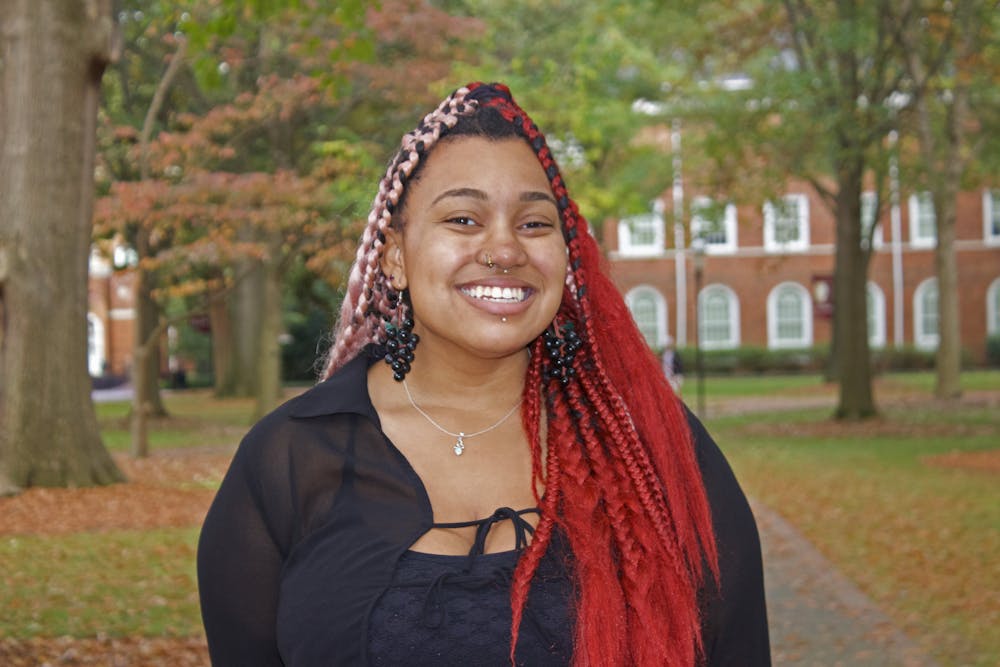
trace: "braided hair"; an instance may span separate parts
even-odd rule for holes
[[[323,375],[327,377],[370,344],[384,343],[383,321],[397,324],[409,316],[405,299],[399,299],[378,265],[387,230],[400,224],[392,215],[401,208],[406,186],[441,137],[479,132],[491,138],[522,137],[534,151],[547,177],[559,211],[570,266],[562,301],[552,327],[530,345],[531,358],[524,387],[522,422],[530,444],[534,494],[542,513],[534,537],[517,564],[511,590],[512,616],[511,659],[513,663],[522,614],[534,575],[557,527],[569,540],[577,598],[573,665],[694,665],[703,654],[698,594],[708,575],[718,579],[717,554],[709,509],[683,406],[673,393],[621,297],[603,269],[598,245],[568,191],[543,135],[502,84],[473,83],[455,91],[406,136],[382,179],[350,274],[346,294]],[[574,353],[568,368],[556,365],[546,347],[568,331]],[[542,446],[540,428],[542,409],[547,419],[546,446]]]

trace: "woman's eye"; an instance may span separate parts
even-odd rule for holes
[[[536,230],[541,229],[550,228],[554,226],[553,224],[547,221],[543,220],[534,220],[526,223],[522,226],[526,229]]]
[[[471,226],[476,224],[476,222],[473,218],[466,216],[455,216],[457,217],[448,218],[447,222],[457,225],[462,226]]]

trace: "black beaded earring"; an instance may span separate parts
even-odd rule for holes
[[[549,359],[544,372],[544,376],[546,380],[558,379],[563,386],[567,385],[576,372],[573,363],[576,354],[582,345],[579,335],[575,330],[573,322],[567,321],[559,327],[554,321],[552,326],[543,332],[544,345]]]
[[[410,369],[410,365],[414,359],[414,352],[419,341],[419,335],[412,332],[414,325],[408,301],[406,290],[400,292],[391,291],[387,296],[394,307],[400,299],[406,307],[396,311],[405,313],[398,324],[394,324],[389,321],[384,322],[386,336],[384,361],[390,366],[393,372],[393,378],[401,383]]]

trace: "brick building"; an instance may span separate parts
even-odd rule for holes
[[[829,342],[832,334],[830,293],[834,263],[835,223],[832,213],[806,184],[791,184],[781,204],[763,206],[721,205],[696,197],[691,204],[693,236],[703,239],[704,252],[694,253],[690,234],[682,228],[668,229],[661,209],[604,226],[603,239],[614,277],[644,335],[653,347],[660,348],[671,335],[679,346],[695,344],[695,294],[701,306],[701,346],[707,350],[752,346],[772,348],[803,348]],[[911,346],[931,350],[937,346],[937,284],[934,267],[934,211],[927,193],[904,193],[898,207],[885,207],[875,229],[868,282],[869,337],[872,348]],[[958,259],[961,339],[963,348],[977,361],[984,361],[987,336],[1000,333],[1000,190],[983,189],[958,195],[955,251]],[[865,193],[862,203],[865,225],[874,222],[874,193]],[[696,255],[701,255],[700,277],[695,274]]]
[[[88,284],[88,367],[92,377],[109,376],[122,377],[130,373],[136,314],[134,304],[133,272],[129,271],[115,271],[108,262],[95,253],[90,256]]]

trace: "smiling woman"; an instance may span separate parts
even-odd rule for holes
[[[501,84],[472,84],[455,92],[405,137],[380,186],[357,255],[321,384],[263,419],[244,439],[207,517],[198,550],[203,615],[213,662],[220,665],[766,665],[770,663],[758,535],[745,498],[715,444],[673,393],[614,286],[601,270],[598,246],[567,190],[542,134]]]

